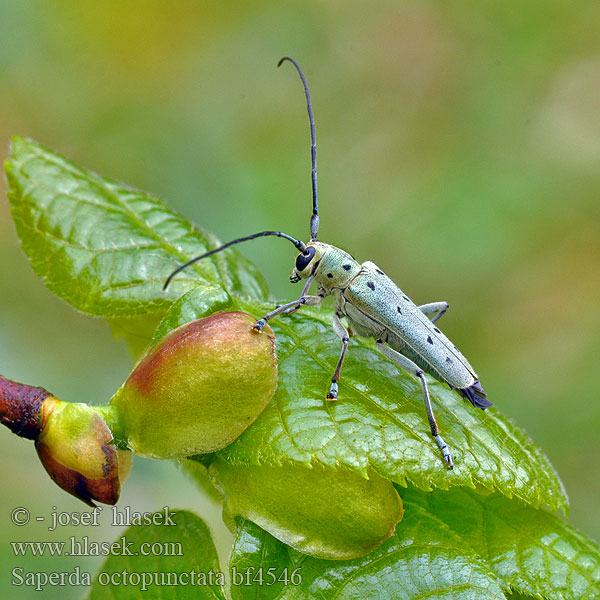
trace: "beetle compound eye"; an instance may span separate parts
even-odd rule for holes
[[[314,256],[316,251],[315,247],[309,246],[305,253],[298,255],[296,262],[296,269],[299,271],[303,271],[308,265],[311,261]]]

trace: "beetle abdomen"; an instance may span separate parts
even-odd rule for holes
[[[458,390],[461,394],[471,402],[474,406],[483,409],[494,405],[487,399],[486,394],[482,387],[480,382],[477,379],[474,384],[467,388],[459,389]]]

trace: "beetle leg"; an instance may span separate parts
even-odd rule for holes
[[[332,323],[334,331],[342,342],[342,349],[334,374],[332,378],[332,382],[329,393],[327,395],[327,400],[336,400],[338,393],[338,384],[342,367],[348,346],[349,342],[349,331],[345,328],[340,319],[340,313],[336,312],[333,317],[333,323]]]
[[[444,301],[439,302],[435,302],[422,305],[418,307],[426,316],[434,315],[430,322],[434,323],[438,320],[447,312],[449,308],[449,304]]]
[[[429,392],[423,370],[408,358],[386,345],[383,340],[377,340],[377,346],[380,351],[397,365],[409,373],[418,377],[421,383],[426,411],[430,426],[432,435],[435,439],[442,453],[447,466],[451,469],[454,467],[451,455],[445,442],[439,433],[439,429],[433,413]]]
[[[303,289],[300,297],[296,300],[279,306],[265,315],[255,323],[253,329],[260,332],[264,327],[268,320],[280,314],[287,314],[295,311],[304,305],[318,306],[324,298],[320,295],[316,296],[308,296],[306,293],[310,287],[313,279],[311,276],[307,281]]]
[[[309,277],[303,288],[301,293],[300,298],[305,297],[312,284],[314,277]],[[287,309],[282,313],[287,315],[292,314],[299,310],[301,307],[301,305],[296,305],[292,307]]]
[[[314,306],[318,306],[323,299],[321,296],[301,296],[299,299],[280,306],[266,314],[256,322],[253,328],[257,331],[262,331],[267,322],[272,318],[283,313],[293,312],[304,305]]]

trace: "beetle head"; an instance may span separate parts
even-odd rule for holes
[[[305,252],[301,252],[297,255],[295,265],[291,272],[290,279],[291,283],[296,283],[302,279],[306,279],[314,274],[322,258],[330,247],[329,245],[312,239],[306,246]]]

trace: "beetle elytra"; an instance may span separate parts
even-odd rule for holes
[[[285,61],[291,62],[299,73],[305,92],[311,132],[311,167],[313,210],[310,223],[311,240],[305,243],[285,233],[277,231],[265,231],[237,239],[205,253],[180,266],[170,274],[165,284],[165,289],[173,277],[189,265],[238,243],[265,236],[277,236],[290,241],[299,251],[290,278],[293,283],[306,280],[299,298],[272,310],[257,321],[253,328],[260,332],[268,321],[278,315],[294,312],[304,305],[318,306],[329,295],[333,296],[336,308],[333,318],[333,330],[342,342],[341,352],[332,378],[327,400],[335,400],[338,395],[338,383],[351,335],[374,338],[378,349],[397,366],[418,378],[421,384],[425,407],[432,435],[440,449],[446,464],[450,470],[454,466],[451,454],[440,433],[434,416],[424,370],[428,371],[458,391],[476,407],[483,409],[492,405],[487,399],[476,373],[467,360],[435,324],[447,312],[449,305],[445,302],[435,302],[418,306],[380,269],[372,262],[359,263],[342,249],[317,240],[319,221],[317,196],[316,143],[315,127],[310,96],[306,80],[297,62],[288,56],[279,60],[278,67]],[[317,285],[317,295],[307,295],[313,282]],[[346,319],[347,327],[341,320]]]

